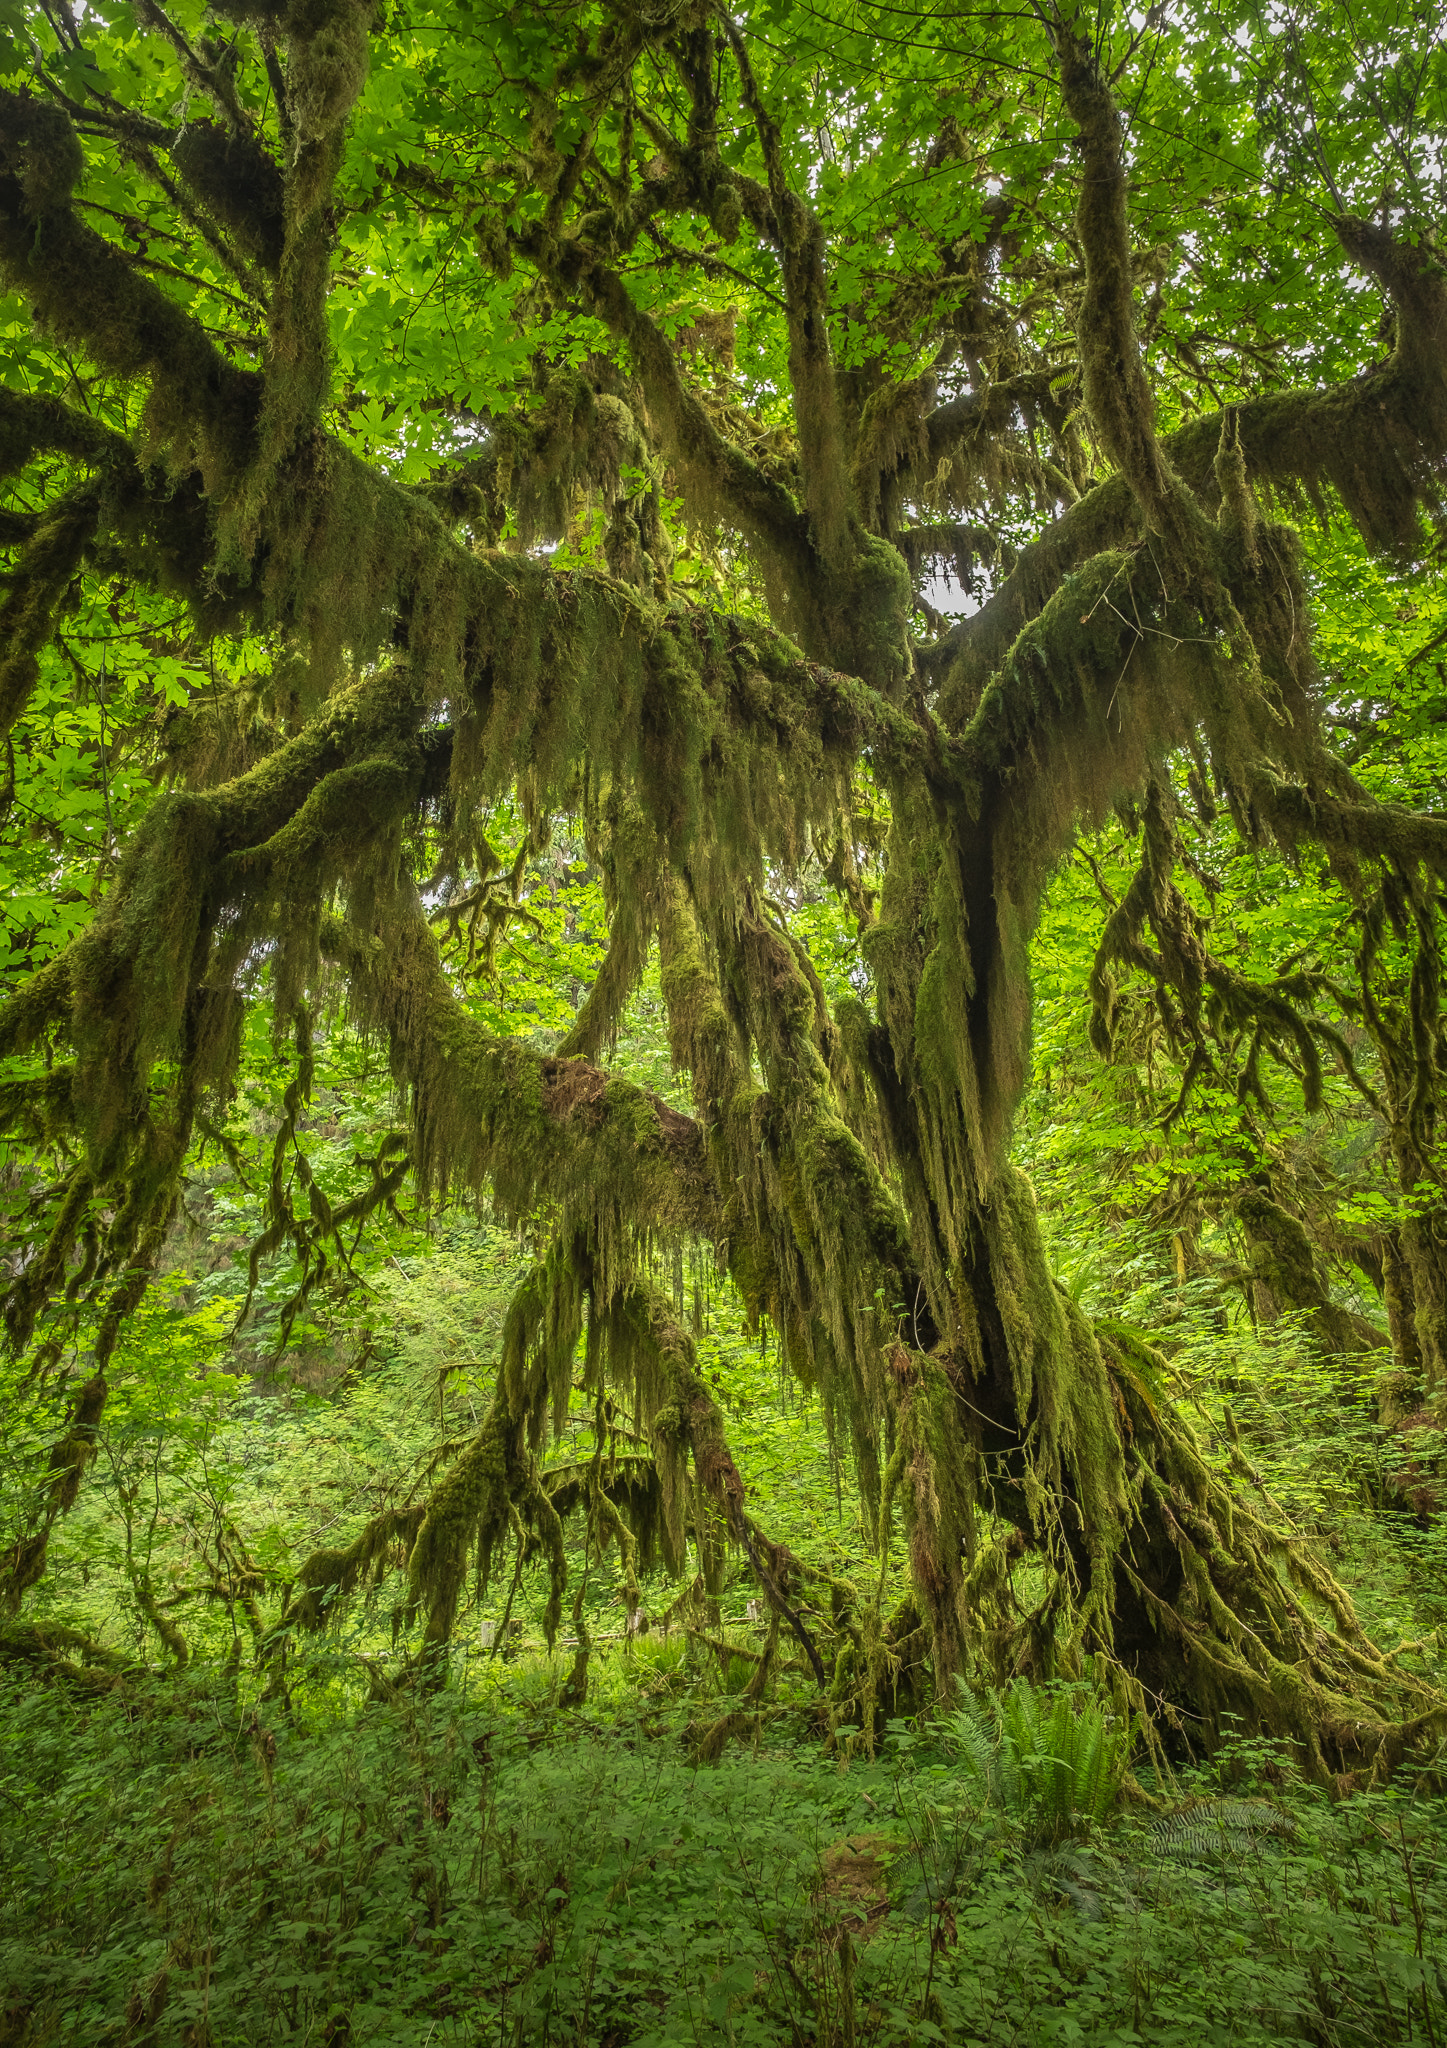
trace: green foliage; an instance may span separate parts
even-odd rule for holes
[[[1118,1707],[1182,1750],[1244,1712],[1328,1780],[1381,1775],[1447,1723],[1428,1650],[1378,1648],[1315,1542],[1345,1484],[1369,1527],[1409,1509],[1430,1560],[1447,1358],[1440,916],[1447,841],[1434,798],[1442,607],[1433,551],[1447,450],[1440,165],[1447,73],[1421,8],[1414,70],[1387,0],[1283,34],[1249,5],[1085,16],[1060,4],[989,23],[766,5],[756,17],[438,5],[388,21],[337,1],[169,13],[11,7],[0,101],[1,722],[9,751],[0,865],[15,887],[0,1022],[6,1334],[15,1356],[0,1591],[54,1622],[70,1601],[176,1665],[245,1642],[278,1689],[307,1630],[347,1642],[375,1689],[445,1686],[473,1624],[527,1620],[575,1652],[557,1703],[585,1703],[602,1602],[663,1607],[718,1659],[732,1704],[697,1745],[762,1731],[797,1653],[844,1754],[954,1677],[1100,1673]],[[1316,1434],[1261,1472],[1296,1372]],[[757,1647],[730,1639],[724,1602],[747,1581],[764,1607]],[[1083,1239],[1100,1214],[1130,1251],[1108,1274]],[[743,1447],[791,1459],[795,1490],[745,1473]],[[741,1331],[778,1362],[764,1404]]]
[[[1261,1848],[1265,1838],[1291,1835],[1291,1818],[1281,1807],[1268,1801],[1234,1798],[1205,1798],[1167,1814],[1153,1825],[1150,1838],[1162,1852],[1183,1860],[1240,1861]]]
[[[0,1971],[11,2038],[27,2047],[50,2040],[293,2043],[323,2035],[406,2048],[441,2039],[634,2044],[855,2040],[995,2042],[1006,2028],[1045,2042],[1266,2043],[1307,2039],[1337,2048],[1432,2039],[1447,2015],[1440,1961],[1447,1915],[1441,1805],[1401,1790],[1334,1805],[1288,1785],[1271,1799],[1196,1800],[1180,1823],[1128,1822],[1094,1832],[1088,1847],[1037,1851],[959,1797],[959,1767],[923,1746],[843,1773],[812,1746],[770,1745],[699,1771],[653,1711],[608,1725],[585,1712],[552,1720],[486,1696],[343,1709],[336,1668],[322,1659],[301,1680],[292,1710],[250,1705],[210,1677],[81,1703],[49,1688],[10,1683],[0,1697]],[[1201,1814],[1237,1816],[1228,1856],[1183,1854],[1181,1839]]]
[[[1108,1820],[1116,1805],[1133,1745],[1133,1730],[1119,1725],[1104,1702],[1069,1686],[1046,1690],[1018,1678],[1005,1693],[990,1692],[982,1703],[967,1702],[943,1718],[944,1741],[957,1751],[960,1770],[979,1798],[1010,1818],[1032,1844],[1047,1845],[1087,1834]]]

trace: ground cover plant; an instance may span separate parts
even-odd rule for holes
[[[1442,1962],[1447,1889],[1439,1803],[1400,1787],[1336,1805],[1298,1785],[1181,1783],[1164,1813],[1100,1823],[984,1800],[953,1745],[885,1741],[877,1758],[843,1770],[814,1743],[777,1742],[700,1768],[638,1713],[565,1714],[495,1694],[376,1706],[360,1723],[244,1714],[223,1688],[186,1683],[145,1698],[80,1707],[20,1690],[6,1694],[4,1961],[10,2039],[115,2041],[592,2042],[1000,2041],[1427,2042],[1440,2038],[1447,2002]]]
[[[975,7],[426,0],[386,13],[356,0],[10,0],[0,14],[0,877],[1,1555],[5,2038],[163,2040],[1440,2039],[1447,1353],[1442,1010],[1447,37],[1433,1]]]

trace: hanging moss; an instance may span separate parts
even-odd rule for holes
[[[346,1596],[370,1579],[377,1584],[396,1561],[408,1554],[424,1515],[422,1507],[389,1511],[368,1524],[351,1544],[341,1549],[324,1549],[312,1553],[301,1566],[286,1609],[286,1621],[308,1629],[339,1618]]]
[[[492,1409],[429,1494],[303,1568],[292,1617],[309,1625],[381,1571],[404,1563],[435,1681],[473,1559],[546,1560],[550,1637],[567,1597],[562,1516],[586,1514],[589,1548],[618,1543],[629,1585],[652,1547],[716,1596],[727,1544],[744,1551],[775,1617],[827,1678],[799,1599],[806,1569],[760,1532],[677,1311],[649,1283],[659,1245],[707,1240],[850,1446],[881,1531],[903,1509],[912,1588],[896,1611],[836,1588],[831,1716],[866,1741],[930,1658],[937,1681],[1017,1655],[1041,1671],[1097,1660],[1134,1710],[1244,1714],[1297,1742],[1313,1770],[1383,1759],[1440,1710],[1364,1642],[1331,1576],[1222,1486],[1159,1391],[1152,1360],[1117,1331],[1094,1332],[1051,1279],[1029,1192],[1007,1156],[1030,1050],[1028,947],[1050,871],[1081,824],[1144,799],[1142,869],[1106,930],[1092,988],[1107,1048],[1122,975],[1143,974],[1172,1002],[1196,1054],[1226,1024],[1290,1055],[1314,1101],[1327,1060],[1351,1056],[1312,1014],[1309,979],[1252,984],[1215,960],[1182,890],[1165,757],[1185,746],[1247,843],[1322,847],[1363,921],[1362,1012],[1396,1066],[1390,1112],[1404,1190],[1421,1185],[1438,1110],[1436,884],[1447,871],[1442,823],[1371,804],[1320,742],[1299,548],[1273,512],[1335,495],[1374,543],[1405,547],[1438,486],[1447,425],[1437,258],[1352,219],[1336,233],[1397,309],[1391,362],[1336,391],[1275,394],[1161,437],[1137,335],[1122,127],[1093,45],[1058,33],[1063,102],[1080,132],[1078,390],[1026,365],[984,287],[1012,207],[987,208],[985,243],[959,258],[974,389],[940,406],[927,377],[890,387],[880,365],[836,373],[821,220],[798,191],[741,30],[687,30],[691,135],[640,182],[629,158],[582,202],[586,146],[555,147],[556,108],[539,108],[532,158],[542,205],[524,221],[487,212],[476,237],[497,267],[528,262],[562,302],[599,317],[629,360],[550,370],[458,474],[409,490],[324,432],[334,179],[367,60],[367,11],[321,4],[276,16],[287,65],[272,78],[286,162],[266,157],[226,79],[192,59],[221,124],[190,123],[172,153],[222,252],[238,242],[269,278],[263,368],[244,373],[70,203],[85,157],[61,108],[24,91],[0,97],[0,273],[57,341],[144,396],[135,437],[110,436],[45,401],[0,402],[0,465],[59,451],[85,479],[4,536],[20,553],[0,632],[0,700],[20,703],[52,619],[87,554],[184,596],[198,619],[273,633],[297,682],[290,735],[193,751],[190,781],[154,803],[89,931],[0,1010],[0,1049],[67,1041],[55,1086],[17,1109],[78,1149],[46,1246],[7,1305],[22,1343],[70,1289],[102,1306],[90,1407],[59,1444],[46,1506],[11,1574],[22,1592],[80,1482],[113,1342],[171,1212],[191,1133],[235,1075],[245,962],[271,960],[278,1022],[302,1031],[278,1162],[305,1092],[305,1005],[325,960],[343,975],[357,1025],[385,1040],[424,1197],[468,1196],[552,1236],[510,1309]],[[516,791],[535,845],[557,807],[580,808],[610,896],[608,964],[559,1055],[487,1033],[454,994],[412,872],[418,844],[441,845],[437,887],[461,889],[489,803]],[[771,455],[746,452],[726,396],[707,397],[615,266],[672,205],[765,234],[777,249],[795,428]],[[862,762],[886,792],[892,819],[877,910],[852,874],[875,994],[838,1017],[767,885],[837,845]],[[1070,508],[1020,555],[996,596],[915,663],[905,506],[960,512],[1028,492]],[[757,551],[772,606],[806,651],[762,623],[679,601],[661,504],[664,489]],[[673,1058],[692,1077],[693,1119],[596,1067],[658,931]],[[1415,1208],[1401,1243],[1427,1377],[1447,1355],[1440,1217]],[[569,58],[602,106],[677,27],[637,22]],[[599,1445],[586,1469],[545,1478],[538,1460],[566,1410],[583,1332]],[[605,514],[604,569],[570,570],[489,542],[561,537],[584,507]],[[289,1241],[312,1282],[335,1214],[297,1215],[278,1167],[260,1256]],[[718,59],[730,63],[766,169],[762,184],[720,161]],[[1373,992],[1382,920],[1412,935],[1403,1028]],[[1017,1542],[1043,1560],[1051,1591],[1033,1617],[1012,1611],[1007,1570]],[[1092,489],[1075,415],[1082,401],[1112,475]],[[626,1456],[609,1403],[632,1410]],[[492,908],[518,914],[517,876]]]
[[[718,1539],[744,1548],[775,1612],[799,1636],[822,1684],[823,1666],[790,1596],[797,1561],[746,1517],[744,1486],[730,1455],[718,1407],[696,1370],[691,1341],[657,1291],[638,1278],[600,1292],[602,1273],[587,1235],[561,1236],[523,1281],[508,1309],[494,1400],[479,1432],[460,1450],[424,1504],[390,1511],[368,1523],[348,1547],[316,1552],[302,1567],[286,1618],[313,1629],[335,1614],[348,1595],[400,1563],[408,1569],[408,1611],[425,1615],[421,1668],[435,1683],[442,1675],[470,1557],[476,1555],[479,1585],[485,1590],[498,1547],[516,1533],[519,1571],[536,1549],[545,1555],[550,1585],[543,1630],[552,1644],[568,1584],[563,1520],[582,1509],[587,1517],[589,1546],[619,1545],[631,1611],[638,1601],[637,1567],[650,1564],[656,1547],[669,1571],[682,1574],[691,1533],[706,1580],[715,1577],[721,1563]],[[584,1317],[589,1331],[584,1381],[596,1394],[597,1450],[587,1465],[540,1470],[537,1460],[550,1414],[555,1437],[565,1426]],[[618,1455],[610,1425],[609,1387],[628,1401],[636,1424],[630,1441],[650,1447]]]
[[[613,1043],[627,1003],[643,976],[656,922],[662,851],[656,832],[642,810],[612,790],[603,807],[606,816],[593,820],[592,837],[599,847],[611,917],[608,948],[603,963],[573,1023],[557,1048],[559,1056],[592,1058]]]
[[[1427,243],[1404,247],[1375,225],[1345,217],[1333,224],[1347,254],[1381,284],[1397,311],[1396,342],[1387,364],[1327,390],[1298,390],[1264,394],[1222,415],[1205,415],[1160,440],[1162,455],[1175,477],[1209,504],[1220,483],[1215,471],[1224,427],[1233,435],[1251,484],[1294,509],[1305,503],[1324,515],[1339,503],[1371,547],[1408,551],[1419,542],[1421,507],[1439,498],[1447,421],[1447,378],[1438,341],[1447,297],[1439,254]],[[1097,554],[1135,539],[1141,514],[1126,474],[1109,475],[1024,548],[1000,588],[977,613],[953,627],[927,656],[927,672],[942,681],[941,714],[951,728],[966,721],[1012,644],[1058,590],[1063,578]],[[1114,318],[1120,328],[1126,316],[1118,304]]]
[[[85,548],[94,539],[101,510],[98,493],[86,485],[51,502],[34,527],[11,575],[9,591],[0,607],[0,739],[10,733],[24,709],[39,674],[39,652],[54,631],[57,611],[79,570]]]
[[[494,1038],[462,1009],[441,971],[436,945],[414,896],[404,922],[394,909],[384,943],[339,926],[329,927],[324,943],[348,968],[360,1020],[386,1031],[395,1074],[412,1097],[413,1163],[423,1188],[437,1195],[489,1187],[503,1213],[519,1218],[531,1215],[540,1200],[556,1193],[564,1220],[575,1218],[592,1230],[603,1263],[628,1270],[631,1242],[658,1230],[707,1230],[718,1210],[697,1127],[641,1090],[580,1061],[541,1057],[523,1041]]]
[[[56,1522],[73,1508],[92,1457],[110,1391],[107,1372],[122,1329],[143,1298],[159,1258],[178,1201],[181,1155],[172,1144],[170,1156],[140,1220],[120,1219],[119,1232],[131,1255],[129,1266],[103,1297],[90,1359],[90,1373],[71,1403],[63,1434],[52,1447],[37,1515],[0,1564],[0,1608],[16,1613],[26,1592],[44,1576],[49,1539]]]
[[[222,227],[230,231],[243,251],[274,275],[281,268],[286,232],[284,175],[274,159],[251,132],[204,119],[192,119],[185,124],[172,146],[171,157],[186,183]]]

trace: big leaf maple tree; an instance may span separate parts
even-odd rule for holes
[[[1410,562],[1427,549],[1447,452],[1447,281],[1440,252],[1447,69],[1434,5],[1077,7],[648,4],[219,0],[212,7],[8,2],[0,133],[0,274],[11,297],[0,418],[11,564],[0,622],[0,714],[12,739],[12,796],[48,777],[74,791],[71,866],[92,864],[70,918],[38,915],[0,1017],[10,1113],[55,1165],[41,1232],[5,1298],[12,1342],[58,1352],[93,1303],[71,1414],[35,1525],[7,1562],[12,1601],[43,1574],[49,1530],[81,1486],[116,1340],[167,1238],[186,1155],[234,1081],[245,1005],[265,998],[296,1037],[304,1093],[312,993],[340,979],[357,1023],[385,1042],[411,1130],[406,1166],[429,1197],[483,1196],[545,1242],[509,1316],[492,1409],[419,1505],[390,1511],[303,1568],[291,1615],[306,1624],[400,1556],[439,1673],[467,1568],[522,1521],[551,1560],[550,1630],[561,1616],[567,1556],[535,1455],[575,1376],[628,1414],[629,1452],[595,1459],[573,1503],[628,1554],[656,1538],[671,1566],[736,1544],[846,1720],[928,1669],[946,1687],[974,1642],[1045,1646],[1059,1669],[1092,1655],[1124,1700],[1161,1720],[1232,1712],[1295,1741],[1318,1773],[1386,1761],[1444,1709],[1367,1640],[1324,1564],[1229,1489],[1166,1396],[1150,1345],[1087,1317],[1052,1277],[1009,1132],[1030,1063],[1030,940],[1048,878],[1078,830],[1120,810],[1141,822],[1139,869],[1105,922],[1088,992],[1107,1048],[1123,978],[1142,974],[1201,1047],[1223,1017],[1306,1078],[1350,1056],[1306,976],[1254,978],[1216,955],[1178,876],[1186,795],[1245,845],[1319,860],[1371,946],[1390,925],[1409,954],[1393,1138],[1404,1186],[1432,1181],[1440,1081],[1438,906],[1447,824],[1372,796],[1332,744],[1295,519],[1351,524],[1370,548]],[[658,1245],[705,1240],[846,1433],[878,1528],[904,1514],[912,1590],[891,1614],[834,1585],[831,1672],[809,1620],[829,1588],[758,1525],[686,1330],[652,1279]],[[608,954],[556,1049],[492,1032],[465,1004],[467,966],[516,916],[522,867],[561,815],[579,822],[610,899]],[[691,1079],[691,1117],[599,1064],[656,940],[674,1061]],[[860,987],[831,1003],[776,885],[817,863],[860,928]],[[1442,1385],[1447,1305],[1439,1212],[1426,1203],[1403,1239],[1424,1370]],[[302,1218],[278,1171],[272,1237],[327,1239],[339,1222],[317,1191]],[[1029,1548],[1047,1569],[1044,1606],[1016,1615],[1001,1561]],[[488,833],[504,799],[526,831],[510,863]],[[351,1214],[389,1196],[404,1166],[388,1154]],[[439,950],[439,910],[468,955]]]

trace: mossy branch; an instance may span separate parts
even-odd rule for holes
[[[1339,505],[1371,547],[1392,552],[1412,547],[1420,538],[1420,508],[1435,501],[1447,453],[1447,370],[1440,344],[1447,308],[1441,257],[1430,243],[1402,246],[1386,231],[1344,219],[1337,228],[1348,256],[1382,284],[1397,311],[1396,343],[1387,363],[1326,389],[1274,392],[1231,407],[1245,471],[1255,489],[1287,504],[1310,503],[1324,519]],[[1024,627],[1039,613],[1065,577],[1090,557],[1136,538],[1140,513],[1130,484],[1122,474],[1098,484],[1022,548],[1014,568],[983,606],[919,656],[923,669],[944,684],[940,708],[947,726],[969,717],[987,680]],[[1216,464],[1228,413],[1206,414],[1159,440],[1169,468],[1209,507],[1217,494]]]
[[[1101,68],[1097,44],[1078,35],[1072,27],[1057,32],[1056,43],[1065,108],[1079,126],[1082,146],[1081,184],[1075,226],[1084,259],[1085,283],[1078,314],[1083,391],[1102,443],[1129,483],[1148,527],[1164,536],[1175,553],[1187,557],[1198,549],[1203,517],[1172,472],[1155,430],[1155,400],[1144,370],[1135,328],[1128,203],[1120,118]]]
[[[469,1015],[451,991],[415,890],[388,904],[375,935],[331,920],[323,931],[323,947],[347,973],[358,1021],[386,1035],[394,1074],[410,1093],[413,1161],[420,1184],[431,1195],[487,1189],[505,1214],[524,1218],[554,1189],[563,1189],[562,1213],[623,1255],[629,1236],[676,1230],[710,1234],[720,1217],[719,1202],[697,1125],[644,1091],[579,1059],[541,1055],[521,1040],[496,1038]]]
[[[655,322],[633,302],[622,279],[581,240],[551,236],[540,228],[522,231],[513,239],[517,254],[593,313],[627,346],[667,452],[678,471],[691,513],[701,521],[731,524],[760,549],[771,573],[779,575],[790,591],[795,609],[807,619],[816,608],[815,586],[819,569],[803,514],[783,488],[722,433],[702,401],[683,378],[675,352]]]
[[[208,489],[220,502],[247,459],[260,391],[255,374],[234,369],[191,316],[139,274],[122,251],[79,220],[70,200],[85,163],[73,129],[60,108],[25,93],[0,93],[0,276],[27,299],[38,321],[63,344],[83,347],[102,368],[126,380],[145,379],[152,389],[147,428],[179,468],[198,467]]]

